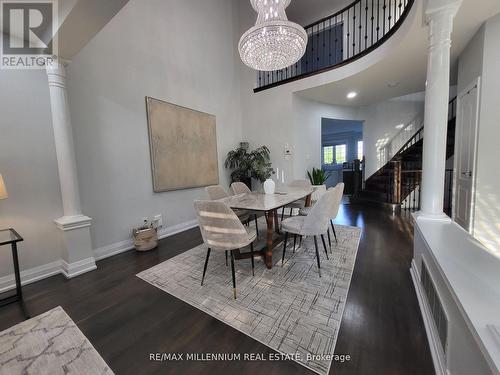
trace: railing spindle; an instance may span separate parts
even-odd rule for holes
[[[383,31],[382,35],[385,36],[386,17],[386,8],[387,8],[386,4],[386,0],[384,0],[383,11]]]

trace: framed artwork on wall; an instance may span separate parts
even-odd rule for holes
[[[216,129],[216,116],[149,97],[146,97],[146,105],[154,192],[160,192],[201,187],[218,184],[219,180]]]

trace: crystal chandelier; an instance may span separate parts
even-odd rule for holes
[[[288,21],[285,10],[292,0],[250,0],[252,6],[258,14],[257,22],[254,26],[244,33],[239,42],[239,51],[242,61],[248,66],[256,70],[267,71],[280,70],[296,63],[304,55],[307,43],[307,33],[301,26],[295,23]]]

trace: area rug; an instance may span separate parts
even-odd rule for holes
[[[332,242],[332,251],[327,261],[320,237],[318,243],[320,252],[322,278],[318,274],[313,238],[304,239],[302,245],[293,252],[293,240],[288,242],[285,264],[281,264],[282,246],[275,248],[273,258],[274,267],[269,271],[262,261],[255,258],[255,276],[252,276],[250,259],[237,260],[235,264],[237,289],[237,300],[232,298],[232,283],[230,267],[226,266],[224,252],[211,251],[204,287],[200,285],[207,248],[204,244],[194,248],[138,274],[140,278],[203,311],[292,359],[319,374],[324,375],[329,372],[355,263],[361,232],[358,227],[336,226],[338,243]],[[261,222],[261,243],[265,229]]]
[[[85,375],[92,374],[114,374],[88,340],[61,307],[57,307],[38,316],[18,324],[0,333],[0,374],[7,374],[60,375],[65,374]]]

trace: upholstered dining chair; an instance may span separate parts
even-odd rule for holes
[[[214,185],[205,187],[205,188],[210,200],[217,200],[231,196],[224,190],[223,186],[217,185]],[[242,223],[249,224],[250,217],[248,211],[244,210],[235,209],[233,210],[238,217]]]
[[[288,208],[290,209],[290,216],[292,216],[293,210],[295,208],[300,209],[305,207],[306,199],[307,198],[303,198],[303,199],[298,200],[287,205],[283,207],[281,218],[282,222],[284,218],[285,209]],[[294,180],[290,182],[287,186],[290,187],[294,187],[304,189],[311,189],[312,186],[309,180],[304,179],[300,179],[298,180]]]
[[[332,207],[332,209],[330,221],[331,226],[334,236],[336,242],[338,243],[337,237],[334,224],[333,225],[333,220],[337,217],[340,206],[342,201],[344,190],[345,184],[343,182],[336,184],[336,198]]]
[[[195,212],[196,211],[203,240],[208,247],[201,283],[203,285],[211,250],[226,252],[226,260],[228,252],[230,253],[233,288],[233,296],[236,300],[236,283],[233,251],[243,248],[249,245],[253,253],[253,242],[256,238],[256,233],[252,230],[248,231],[243,225],[232,209],[223,202],[217,201],[194,201]],[[254,275],[254,259],[251,255],[252,275]]]
[[[337,237],[333,223],[333,221],[336,217],[338,213],[340,205],[343,195],[344,187],[344,183],[339,183],[334,187],[329,188],[328,191],[335,191],[335,198],[331,207],[331,218],[330,222],[334,235],[335,241],[338,242]],[[312,206],[310,207],[305,207],[299,210],[299,215],[306,216],[310,213]],[[329,230],[327,231],[329,246],[331,251],[331,241],[330,234]]]
[[[284,264],[288,234],[294,234],[294,249],[297,236],[313,236],[314,240],[318,270],[320,276],[321,278],[321,268],[317,240],[317,236],[321,236],[322,241],[327,260],[328,258],[328,253],[325,240],[324,235],[328,231],[331,208],[336,197],[334,189],[326,192],[311,209],[307,216],[296,216],[285,219],[282,223],[282,229],[285,233],[285,235],[282,258],[282,264]]]
[[[230,187],[234,195],[244,194],[248,193],[252,193],[249,187],[245,184],[241,182],[233,182]],[[249,215],[253,215],[255,223],[257,236],[259,235],[258,224],[258,214],[249,212]]]
[[[245,183],[241,182],[233,182],[230,187],[234,195],[249,193],[251,193],[251,191],[250,189]]]

